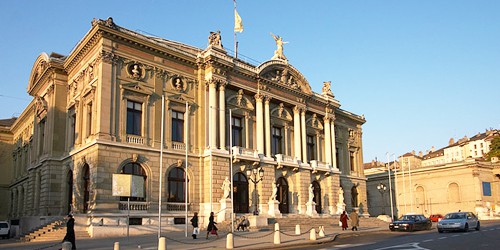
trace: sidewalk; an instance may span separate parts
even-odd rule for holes
[[[360,227],[360,231],[342,231],[340,227],[329,226],[325,226],[325,237],[319,237],[318,232],[318,228],[315,228],[317,240],[315,241],[310,240],[310,228],[301,228],[301,235],[295,235],[295,230],[287,228],[280,230],[281,244],[274,244],[274,231],[268,231],[240,232],[235,231],[233,236],[234,244],[234,249],[278,249],[283,247],[298,246],[304,246],[334,241],[339,234],[347,234],[386,230],[387,228],[376,227],[368,228]],[[95,238],[80,240],[77,239],[76,243],[79,250],[86,249],[98,250],[113,249],[114,243],[119,241],[120,245],[120,250],[141,249],[157,249],[158,243],[158,239],[157,235],[145,235],[141,236],[132,236],[128,239],[125,237],[101,238]],[[162,232],[162,237],[166,237],[167,249],[184,249],[188,250],[201,249],[226,249],[226,238],[227,232],[220,231],[218,240],[215,235],[209,235],[209,240],[205,239],[206,235],[206,231],[201,231],[198,239],[192,239],[190,230],[186,239],[185,232],[173,231]],[[12,240],[0,240],[0,249],[25,250],[23,249],[38,250],[46,249],[48,250],[59,249],[61,246],[60,242],[50,242],[30,243],[20,242]]]

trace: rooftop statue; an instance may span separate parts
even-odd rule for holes
[[[277,48],[274,52],[274,56],[270,59],[274,60],[275,59],[287,61],[287,59],[283,53],[283,44],[287,44],[289,42],[283,42],[282,37],[274,35],[273,33],[270,33],[271,35],[274,39],[276,43],[277,47]]]

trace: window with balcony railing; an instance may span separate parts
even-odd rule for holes
[[[180,112],[176,111],[172,111],[172,141],[177,142],[183,142],[184,140],[184,114]]]
[[[135,102],[131,101],[127,101],[127,116],[126,133],[130,135],[136,135],[140,136],[141,134],[142,120],[142,103]]]
[[[272,128],[272,132],[271,151],[273,155],[274,155],[283,153],[282,146],[282,142],[283,138],[282,133],[282,128],[273,126]]]
[[[231,117],[232,126],[231,130],[232,136],[232,146],[238,146],[242,147],[243,145],[243,132],[242,119],[238,117]]]

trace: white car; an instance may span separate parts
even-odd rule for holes
[[[446,231],[468,231],[473,228],[478,231],[480,230],[480,222],[475,214],[471,212],[455,212],[446,214],[438,223],[437,228],[439,233]]]
[[[0,237],[5,238],[9,238],[10,236],[10,224],[6,221],[0,221]]]

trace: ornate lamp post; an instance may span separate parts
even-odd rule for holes
[[[258,168],[254,168],[250,170],[249,168],[246,172],[246,173],[250,181],[251,180],[254,184],[254,199],[255,209],[253,213],[254,215],[258,215],[259,214],[257,204],[257,183],[258,183],[263,180],[264,172],[265,171],[261,168],[257,169]],[[259,177],[259,179],[256,178]],[[253,180],[252,178],[253,175]]]
[[[382,214],[386,215],[385,214],[385,210],[384,193],[386,192],[387,188],[387,186],[382,183],[381,182],[378,186],[377,184],[377,188],[381,194],[382,200],[381,199],[382,205]]]

